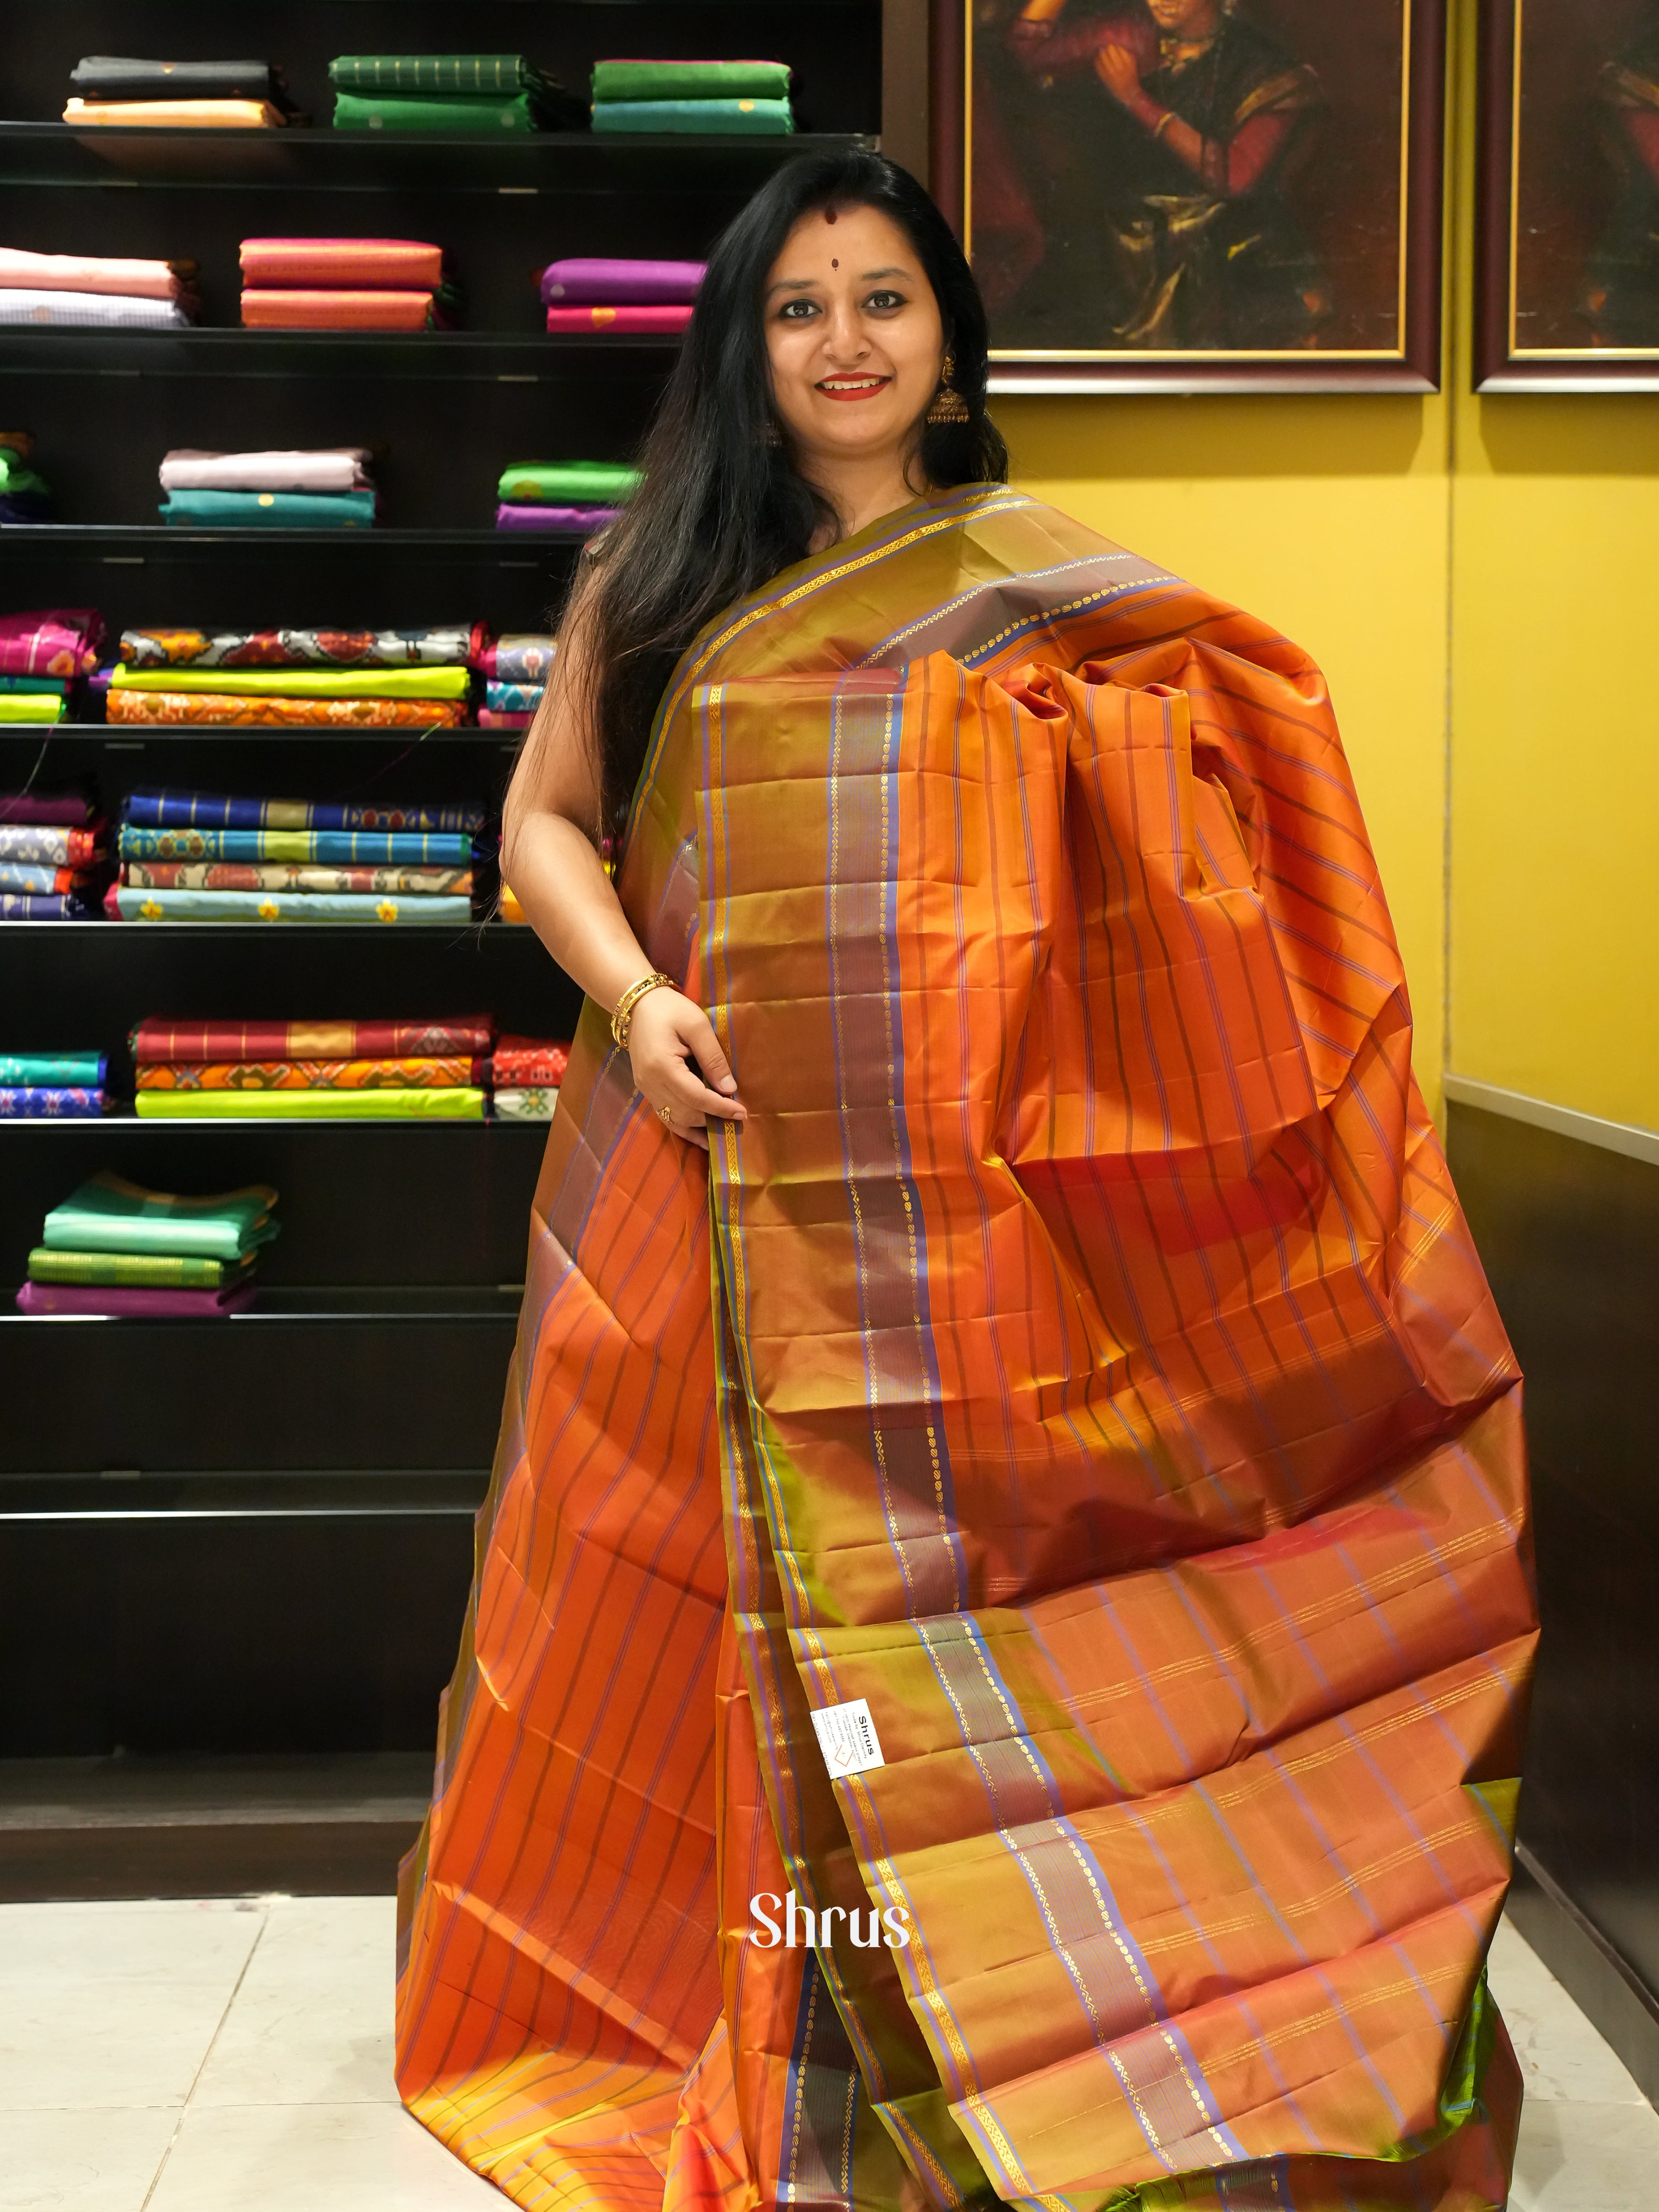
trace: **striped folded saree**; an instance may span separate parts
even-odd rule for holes
[[[617,882],[648,957],[709,1009],[749,1113],[703,1156],[657,1122],[593,1005],[580,1019],[532,1211],[526,1291],[458,1669],[442,1703],[434,1802],[402,1873],[398,2073],[409,2108],[520,2206],[889,2208],[1007,2203],[1062,2212],[1476,2212],[1505,2202],[1521,2085],[1483,1966],[1506,1890],[1534,1621],[1517,1374],[1410,1069],[1410,1009],[1390,922],[1320,674],[1274,632],[1011,489],[979,486],[917,503],[778,577],[693,645],[660,710]]]

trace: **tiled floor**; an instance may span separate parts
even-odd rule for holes
[[[392,1899],[270,1898],[247,1901],[0,1906],[0,2212],[487,2212],[505,2200],[465,2169],[398,2108],[391,2077]],[[1628,2074],[1513,1930],[1504,1927],[1493,1952],[1492,1978],[1526,2074],[1528,2099],[1512,2212],[1650,2212],[1659,2198],[1659,2119]]]

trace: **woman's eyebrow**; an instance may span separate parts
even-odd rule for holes
[[[768,296],[780,290],[804,291],[810,289],[820,280],[811,277],[779,280],[769,287]]]
[[[907,276],[911,273],[900,266],[890,266],[864,272],[860,281],[866,283],[890,276]]]

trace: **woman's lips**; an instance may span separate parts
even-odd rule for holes
[[[863,400],[875,396],[890,384],[892,378],[887,374],[870,379],[860,379],[855,383],[851,382],[833,384],[827,380],[818,381],[814,387],[826,397],[837,401]]]

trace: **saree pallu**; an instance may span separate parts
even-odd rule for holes
[[[122,881],[134,889],[346,893],[425,896],[471,896],[473,886],[472,869],[315,866],[276,862],[135,861],[122,864]]]
[[[647,956],[708,1007],[749,1113],[702,1155],[662,1129],[591,1004],[580,1022],[533,1206],[526,1291],[457,1673],[443,1703],[434,1806],[402,1872],[398,2080],[410,2109],[522,2207],[983,2206],[1471,2212],[1504,2203],[1520,2082],[1482,1968],[1506,1889],[1534,1620],[1517,1374],[1412,1075],[1405,978],[1321,677],[1274,632],[1011,489],[977,486],[915,505],[782,574],[701,637],[669,687],[633,810],[617,887]],[[789,1893],[817,1917],[812,1949],[751,1941]]]
[[[154,691],[112,685],[107,696],[106,719],[112,723],[161,725],[211,724],[245,726],[309,726],[425,729],[456,726],[466,720],[465,701],[248,696],[216,692]]]
[[[478,1087],[484,1080],[484,1063],[470,1058],[450,1056],[428,1058],[324,1059],[143,1063],[136,1070],[137,1090],[141,1092],[357,1091]]]
[[[493,1018],[481,1014],[423,1021],[173,1022],[158,1017],[143,1019],[129,1033],[129,1048],[135,1062],[194,1060],[333,1059],[478,1055],[489,1053],[494,1030]]]
[[[146,890],[116,883],[104,894],[104,911],[109,918],[126,922],[212,921],[256,924],[346,924],[466,927],[473,915],[471,897],[421,896],[413,898],[341,893],[246,891]]]
[[[161,668],[174,666],[220,667],[336,666],[344,667],[466,665],[474,635],[467,626],[390,631],[328,629],[276,629],[208,634],[191,629],[155,628],[123,630],[120,641],[120,659],[130,667]]]

